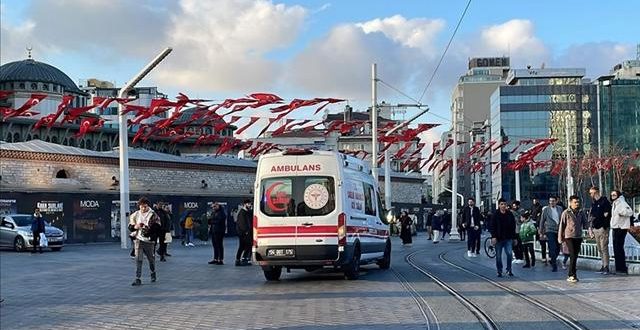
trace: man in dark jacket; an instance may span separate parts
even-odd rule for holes
[[[223,265],[224,253],[224,246],[223,241],[226,230],[226,221],[227,217],[223,208],[219,203],[215,202],[212,207],[213,209],[208,219],[209,231],[209,235],[212,239],[213,253],[213,260],[207,262],[210,264]]]
[[[158,229],[158,236],[159,246],[158,253],[160,256],[160,261],[165,263],[167,254],[167,243],[165,242],[166,234],[170,232],[172,223],[172,220],[169,213],[167,211],[164,203],[160,202],[155,210],[160,222],[160,225]]]
[[[242,266],[251,265],[250,261],[251,259],[251,252],[253,237],[253,222],[252,199],[245,199],[243,204],[237,215],[236,227],[239,240],[239,246],[236,255],[235,266]]]
[[[462,227],[467,230],[468,238],[468,257],[475,257],[479,254],[480,248],[481,221],[482,217],[479,208],[475,206],[475,200],[472,198],[468,198],[468,207],[463,208],[462,217]]]
[[[513,276],[512,269],[512,247],[516,239],[516,222],[512,212],[508,209],[507,202],[501,198],[498,202],[499,206],[498,209],[493,216],[491,231],[492,243],[496,248],[496,258],[497,276],[502,278],[502,270],[503,266],[502,261],[502,251],[504,251],[507,257],[506,268],[508,276]]]
[[[36,253],[36,248],[39,248],[39,253],[43,253],[42,247],[40,245],[40,234],[45,232],[45,223],[44,219],[41,214],[39,208],[35,208],[32,222],[31,227],[33,237],[32,252],[30,253]]]
[[[590,197],[592,198],[592,202],[589,217],[589,234],[591,238],[595,238],[596,242],[596,246],[601,257],[602,264],[599,272],[603,274],[609,274],[609,239],[610,231],[611,211],[612,207],[607,198],[601,195],[598,187],[593,186],[589,190]]]

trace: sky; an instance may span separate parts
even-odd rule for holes
[[[26,58],[26,46],[33,47],[33,58],[59,68],[78,83],[81,79],[95,78],[115,82],[119,87],[134,75],[161,50],[170,45],[174,50],[139,86],[156,86],[171,97],[181,92],[193,97],[213,99],[238,98],[254,92],[272,92],[286,99],[322,97],[344,98],[357,111],[364,111],[371,103],[371,63],[377,63],[379,80],[378,100],[393,104],[420,102],[429,106],[431,110],[415,122],[442,123],[440,127],[425,135],[425,140],[431,140],[450,126],[450,98],[457,79],[466,72],[468,58],[510,55],[512,68],[535,67],[586,67],[587,77],[594,78],[607,73],[616,63],[636,57],[636,44],[640,42],[640,24],[637,20],[640,0],[602,1],[555,0],[519,1],[473,0],[429,89],[421,96],[468,0],[431,1],[427,0],[354,0],[344,1],[190,0],[168,1],[142,0],[3,0],[0,5],[0,64]],[[309,119],[313,112],[297,113],[300,118]],[[329,107],[331,112],[341,111],[344,105]],[[407,118],[417,110],[408,109]],[[257,110],[267,117],[267,109]]]

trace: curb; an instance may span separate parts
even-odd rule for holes
[[[602,265],[600,260],[592,259],[581,257],[579,257],[577,261],[577,266],[582,269],[597,271],[601,268]],[[640,275],[640,264],[627,262],[628,272],[629,275]],[[541,258],[541,253],[536,251],[536,256]],[[609,268],[611,269],[613,264],[611,261]],[[559,259],[563,256],[559,256],[558,259]],[[615,265],[613,268],[615,269]]]

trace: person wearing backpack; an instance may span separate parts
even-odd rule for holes
[[[35,208],[32,222],[31,226],[31,230],[33,235],[32,254],[36,253],[36,248],[39,248],[39,253],[43,253],[42,247],[40,244],[40,234],[45,234],[45,223],[44,219],[41,214],[39,208]]]
[[[537,231],[535,225],[531,220],[529,211],[526,211],[521,214],[521,226],[519,236],[523,246],[523,251],[525,260],[525,264],[522,268],[531,268],[535,266],[535,259],[534,242]]]

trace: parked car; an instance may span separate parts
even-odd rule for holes
[[[29,214],[10,214],[0,216],[1,221],[0,226],[0,247],[12,248],[19,252],[29,249],[33,246],[33,234],[31,229],[31,225],[33,220],[33,216]],[[54,251],[59,251],[63,248],[64,242],[64,232],[60,229],[52,226],[45,220],[45,235],[48,240],[48,246]]]

